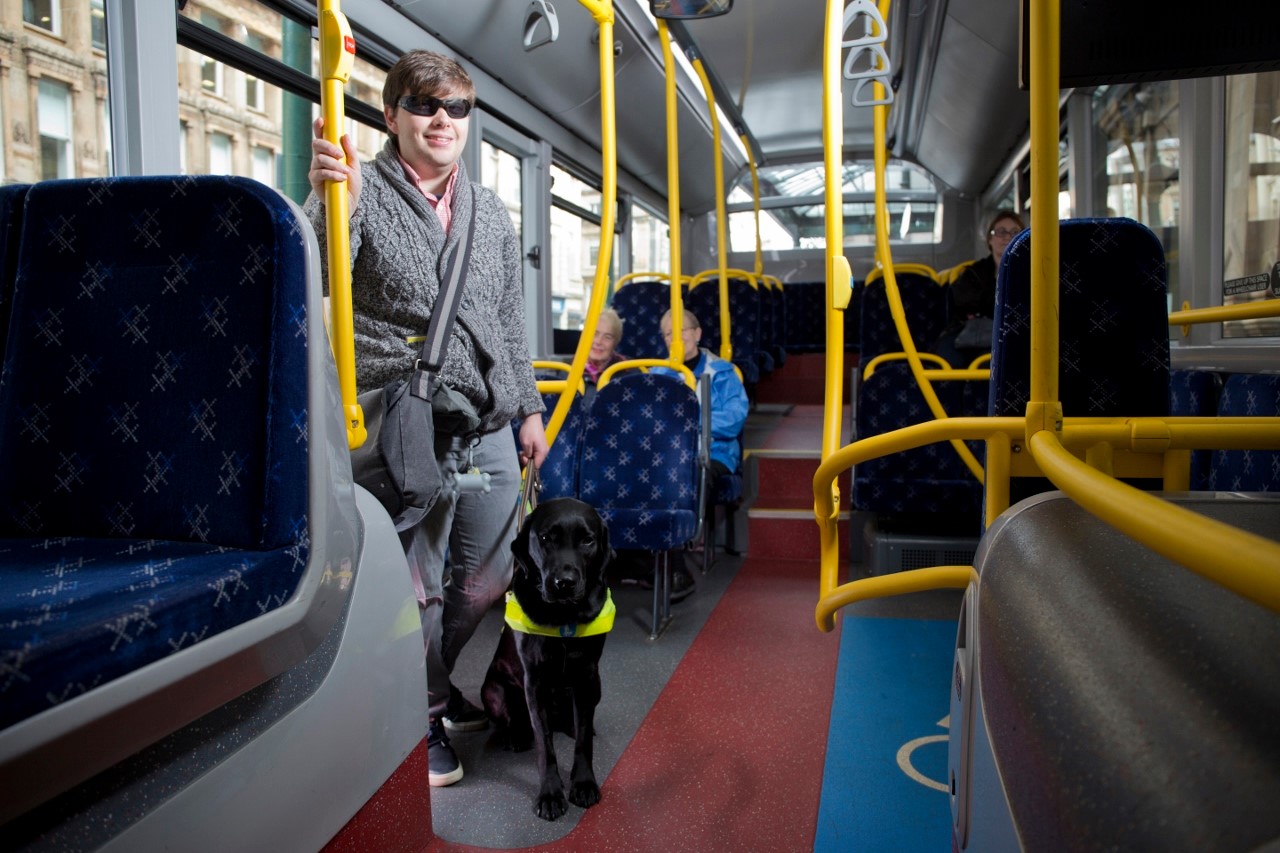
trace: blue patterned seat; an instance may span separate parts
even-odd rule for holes
[[[1165,257],[1159,239],[1141,223],[1125,218],[1091,219],[1065,220],[1059,223],[1060,261],[1059,327],[1060,331],[1059,395],[1065,416],[1168,416],[1170,399]],[[1007,248],[998,272],[989,409],[990,415],[1023,417],[1030,392],[1030,308],[1031,234],[1024,230]],[[1047,480],[1015,480],[1011,488],[1012,502],[1049,487]],[[1158,489],[1159,483],[1138,481],[1133,484]]]
[[[761,375],[772,371],[774,365],[772,357],[760,347],[761,299],[759,289],[746,279],[730,277],[728,281],[731,343],[733,347],[733,363],[739,368],[744,382],[749,388],[758,383]],[[719,278],[712,275],[689,289],[684,306],[698,318],[702,328],[701,346],[719,354],[721,345]]]
[[[562,497],[578,497],[580,440],[585,418],[585,404],[583,395],[576,395],[552,446],[539,471],[542,488],[539,494],[541,501]],[[546,409],[543,414],[544,427],[548,421],[559,399],[559,394],[544,394],[543,398]]]
[[[762,313],[761,327],[762,331],[761,346],[771,355],[775,368],[781,368],[785,363],[787,354],[783,333],[785,326],[785,293],[780,284],[763,283],[761,287]]]
[[[660,324],[662,316],[671,307],[671,295],[669,286],[665,281],[647,279],[629,281],[615,291],[610,304],[624,322],[623,337],[617,348],[631,358],[666,358],[670,349],[662,336]]]
[[[860,510],[897,515],[944,514],[977,520],[982,487],[949,443],[941,442],[860,463],[853,472],[853,505]],[[856,414],[858,438],[865,438],[934,419],[906,361],[884,363],[859,384]],[[922,351],[931,346],[946,326],[947,294],[929,271],[894,270],[914,344]],[[883,279],[877,274],[861,289],[861,359],[865,362],[882,353],[901,351],[901,344],[894,326]],[[933,382],[934,390],[948,415],[955,416],[966,412],[966,382]]]
[[[1208,489],[1224,491],[1253,491],[1280,492],[1280,450],[1213,450],[1211,456],[1208,478]],[[1222,417],[1280,417],[1280,375],[1236,374],[1227,378],[1223,386],[1218,406],[1218,415]]]
[[[826,283],[822,281],[810,282],[789,282],[783,285],[784,305],[782,340],[789,353],[818,353],[826,351]],[[852,282],[853,294],[845,314],[845,330],[844,341],[846,350],[859,350],[861,282]]]
[[[1222,387],[1221,377],[1215,372],[1200,370],[1170,370],[1170,415],[1177,417],[1189,416],[1212,417],[1217,413]],[[1209,477],[1211,452],[1206,450],[1194,450],[1191,455],[1190,487],[1194,490],[1204,490],[1209,488]]]
[[[581,444],[580,498],[595,507],[609,527],[612,547],[652,551],[664,558],[669,550],[683,547],[695,534],[698,528],[700,411],[696,395],[678,377],[649,373],[627,373],[600,388],[586,418]],[[660,620],[669,613],[669,600],[659,603],[655,594],[653,634],[658,634]],[[660,570],[659,560],[655,560],[655,573]],[[662,585],[655,582],[655,593]]]
[[[320,293],[309,267],[307,236],[291,204],[269,188],[247,179],[179,177],[57,181],[34,185],[26,195],[13,301],[0,384],[0,717],[0,729],[71,702],[143,667],[170,658],[293,600],[310,567],[309,478],[329,471],[309,463],[309,440],[325,441],[325,430],[308,435],[315,413],[309,388],[308,341],[322,325],[308,313],[309,287]],[[220,693],[235,685],[224,676],[221,686],[200,685],[216,703]]]

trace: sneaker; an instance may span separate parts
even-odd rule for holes
[[[456,688],[451,686],[451,694],[443,720],[444,727],[450,731],[457,732],[468,732],[481,731],[488,727],[488,719],[486,713],[466,699]]]
[[[439,720],[431,720],[428,735],[428,779],[430,787],[444,787],[454,784],[463,777],[463,768],[451,746],[443,725]]]

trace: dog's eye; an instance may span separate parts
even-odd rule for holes
[[[595,545],[595,538],[590,534],[585,534],[582,539],[581,542],[582,545]]]

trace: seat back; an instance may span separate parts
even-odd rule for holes
[[[571,405],[553,444],[539,471],[541,486],[540,499],[545,500],[562,497],[577,497],[579,486],[580,441],[585,419],[585,398],[578,393]],[[544,425],[549,419],[558,401],[559,394],[544,394],[543,398],[546,408],[543,414]]]
[[[1059,225],[1060,266],[1059,327],[1060,343],[1059,390],[1066,416],[1163,416],[1169,413],[1169,359],[1165,257],[1160,241],[1147,227],[1129,218],[1064,220]],[[1031,233],[1025,230],[1007,248],[998,271],[989,413],[996,416],[1023,416],[1030,391],[1030,317]]]
[[[617,378],[600,388],[587,414],[582,438],[580,498],[595,507],[609,525],[613,547],[664,550],[682,546],[696,531],[698,504],[700,419],[698,402],[694,392],[677,377],[653,373],[630,373]]]
[[[754,385],[759,381],[761,374],[773,370],[773,358],[760,347],[761,333],[762,299],[759,288],[743,278],[728,278],[730,330],[734,364],[739,367],[745,384]],[[722,341],[720,325],[721,307],[719,281],[717,277],[708,277],[689,290],[684,305],[699,319],[702,329],[701,346],[719,354]]]
[[[824,352],[826,344],[826,281],[813,281],[809,282],[788,282],[783,285],[784,301],[783,325],[781,339],[789,353],[803,353]],[[863,286],[855,280],[852,284],[853,293],[845,313],[844,341],[846,350],[857,350],[860,346],[860,303]]]
[[[1170,370],[1170,415],[1176,417],[1190,416],[1211,417],[1217,413],[1222,387],[1221,377],[1215,372],[1200,370]],[[1194,450],[1191,455],[1190,487],[1194,490],[1203,490],[1209,488],[1209,474],[1211,462],[1211,452],[1206,450]]]
[[[1213,450],[1208,473],[1208,488],[1221,491],[1280,492],[1280,450]],[[1217,414],[1222,417],[1280,417],[1280,376],[1269,374],[1236,374],[1229,377],[1223,385]]]
[[[624,322],[622,339],[617,348],[631,358],[666,358],[669,349],[661,333],[661,318],[671,305],[671,295],[668,283],[658,280],[632,280],[617,289],[613,295],[610,304]]]
[[[935,343],[946,327],[948,306],[946,289],[938,283],[932,274],[922,271],[895,271],[895,277],[911,335],[917,350],[926,351]],[[870,277],[861,289],[859,345],[862,363],[886,352],[900,352],[902,348],[893,320],[883,276]]]

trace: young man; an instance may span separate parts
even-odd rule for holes
[[[519,417],[519,462],[540,466],[548,450],[524,324],[521,246],[506,208],[495,194],[468,179],[461,161],[476,91],[468,74],[454,59],[419,49],[404,55],[388,73],[382,94],[389,139],[372,163],[358,164],[353,143],[344,134],[341,148],[322,139],[323,119],[316,120],[309,180],[314,191],[304,207],[324,244],[324,182],[346,181],[350,200],[352,290],[358,390],[374,390],[411,373],[421,345],[408,339],[425,335],[440,287],[441,260],[461,239],[472,219],[470,263],[440,378],[470,401],[481,417],[479,444],[470,449],[464,437],[437,434],[436,457],[445,477],[472,464],[492,476],[488,494],[445,492],[423,522],[400,534],[421,607],[430,706],[429,781],[434,786],[454,784],[464,773],[444,730],[484,728],[485,716],[453,687],[449,677],[459,653],[491,605],[504,594],[511,576],[511,545],[520,476],[516,450],[510,438],[510,421]]]

